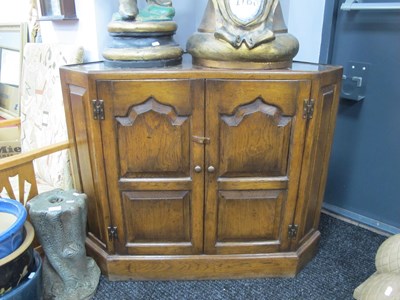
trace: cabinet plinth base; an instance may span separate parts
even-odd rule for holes
[[[317,230],[296,252],[288,252],[268,254],[217,255],[156,256],[144,255],[137,256],[131,255],[109,255],[95,243],[88,238],[86,242],[88,254],[94,258],[100,267],[103,274],[111,281],[120,280],[201,280],[214,279],[237,279],[271,277],[293,277],[314,257],[320,234]]]

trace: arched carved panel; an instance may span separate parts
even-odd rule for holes
[[[175,110],[170,106],[162,104],[150,97],[147,101],[142,104],[135,106],[131,107],[130,111],[126,117],[116,117],[116,120],[123,126],[132,126],[138,116],[147,112],[152,111],[162,114],[166,115],[170,121],[172,125],[176,125],[179,126],[183,124],[187,120],[187,116],[178,116]]]
[[[270,117],[274,121],[277,126],[282,127],[286,126],[290,122],[290,118],[282,116],[282,112],[279,108],[265,103],[259,98],[253,102],[249,104],[241,106],[235,110],[236,112],[230,116],[226,115],[222,115],[221,118],[227,125],[232,126],[238,126],[242,122],[245,117],[257,112],[261,112]]]
[[[159,177],[182,176],[188,176],[190,161],[190,127],[189,116],[179,116],[176,112],[173,107],[161,103],[150,97],[147,101],[139,105],[131,106],[126,116],[122,117],[116,117],[118,128],[118,145],[121,165],[120,166],[120,177]]]
[[[287,169],[292,121],[291,117],[283,116],[280,108],[266,103],[262,98],[257,98],[254,102],[237,107],[232,115],[220,115],[221,120],[220,125],[220,175],[229,177],[248,176],[283,176],[287,174]]]

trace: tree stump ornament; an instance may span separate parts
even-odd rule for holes
[[[86,204],[86,195],[77,193],[74,191],[66,191],[59,189],[43,193],[31,199],[27,205],[32,223],[35,229],[39,241],[43,248],[45,255],[43,266],[43,285],[44,299],[70,300],[85,299],[90,299],[95,293],[100,277],[100,270],[93,259],[86,256],[85,244],[86,234],[87,211]]]

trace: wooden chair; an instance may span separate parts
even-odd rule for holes
[[[22,154],[0,159],[0,196],[15,199],[24,204],[38,193],[55,188],[72,188],[72,179],[70,170],[68,149],[70,145],[68,141],[59,72],[59,67],[63,65],[79,63],[83,61],[83,48],[73,45],[51,44],[27,44],[24,48],[23,70],[20,87],[21,91],[21,120],[16,119],[0,121],[0,127],[13,126],[20,126]]]
[[[4,188],[7,193],[6,197],[17,200],[21,203],[25,205],[26,201],[38,195],[38,186],[34,169],[33,161],[38,158],[43,157],[56,152],[70,148],[69,147],[69,142],[65,141],[35,150],[28,151],[20,154],[5,158],[0,160],[0,189],[3,190]],[[15,178],[18,174],[18,190],[15,191],[16,185],[12,183],[11,178]]]
[[[0,122],[0,128],[3,128],[13,126],[18,126],[19,128],[20,124],[20,118],[14,118],[10,119],[2,120]]]

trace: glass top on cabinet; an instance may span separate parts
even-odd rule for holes
[[[272,72],[278,73],[290,71],[302,73],[304,72],[308,73],[326,71],[340,68],[340,66],[336,66],[304,62],[294,61],[291,68],[287,69],[274,69],[266,70],[252,69],[248,70],[240,69],[241,70],[233,69],[227,69],[207,68],[205,67],[192,65],[192,60],[190,54],[183,54],[182,64],[175,66],[160,68],[123,68],[107,67],[103,61],[85,63],[81,64],[65,66],[67,69],[83,72],[87,72],[91,73],[112,71],[113,72],[129,72],[134,71],[139,73],[151,72],[155,70],[168,72],[191,71],[197,71],[206,72],[210,71],[215,72],[239,72],[249,73]]]

